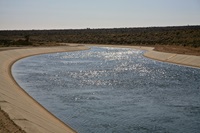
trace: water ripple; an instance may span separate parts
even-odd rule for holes
[[[31,57],[21,60],[14,65],[13,74],[17,81],[24,89],[44,106],[58,117],[81,133],[96,132],[94,133],[111,132],[117,132],[158,133],[176,133],[191,132],[196,133],[200,132],[200,69],[196,69],[154,61],[143,57],[144,51],[118,48],[106,48],[92,47],[91,50],[74,52],[41,55]]]

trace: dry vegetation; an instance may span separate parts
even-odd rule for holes
[[[41,46],[58,45],[58,43],[76,43],[105,44],[132,45],[155,46],[157,46],[156,49],[157,50],[185,53],[194,53],[190,51],[195,50],[195,53],[199,53],[200,41],[200,26],[181,26],[179,27],[158,27],[136,28],[127,28],[105,29],[91,29],[69,30],[30,30],[22,31],[24,30],[18,31],[0,31],[0,46]],[[174,50],[176,48],[180,48],[179,49]]]
[[[160,45],[156,45],[154,50],[163,52],[174,53],[180,54],[195,55],[200,56],[200,47],[196,47],[184,46],[178,46],[172,45],[174,46],[166,45],[162,45],[162,46]]]
[[[0,31],[0,47],[0,51],[4,50],[13,49],[17,47],[32,46],[55,46],[62,45],[62,43],[71,43],[100,44],[137,45],[151,46],[155,46],[155,50],[166,52],[178,53],[183,54],[189,54],[196,55],[200,56],[200,26],[184,26],[180,27],[160,27],[138,28],[129,28],[107,29],[92,29],[70,30],[38,30],[4,31]],[[5,133],[14,132],[19,133],[24,132],[15,123],[10,120],[8,115],[0,109],[0,133]],[[6,48],[11,47],[13,48]]]

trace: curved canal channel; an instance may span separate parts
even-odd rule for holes
[[[14,77],[21,87],[31,95],[35,99],[56,116],[80,133],[86,133],[93,132],[97,133],[108,132],[117,132],[158,133],[186,133],[190,132],[195,133],[200,132],[200,69],[185,67],[156,61],[143,57],[144,51],[131,49],[99,47],[93,47],[89,50],[83,51],[39,55],[25,58],[15,63],[12,69]]]

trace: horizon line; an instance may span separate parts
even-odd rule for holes
[[[4,30],[0,29],[0,31],[32,31],[36,30],[34,31],[50,30],[93,30],[108,29],[124,29],[139,28],[160,28],[175,27],[196,27],[200,26],[200,24],[189,25],[189,24],[187,25],[176,25],[172,26],[174,25],[164,26],[144,26],[128,27],[110,27],[102,28],[104,27],[100,28],[92,28],[88,27],[84,28],[53,28],[37,29],[8,29],[6,30],[7,29]]]

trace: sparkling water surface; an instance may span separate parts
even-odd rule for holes
[[[80,133],[157,133],[200,133],[200,69],[185,67],[156,61],[143,57],[144,51],[129,49],[101,47],[92,47],[90,50],[73,52],[39,55],[26,58],[15,63],[12,69],[14,77],[21,87],[46,108],[63,121]]]

